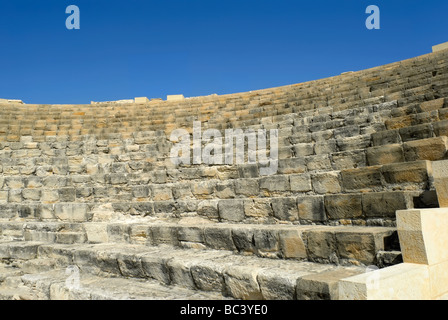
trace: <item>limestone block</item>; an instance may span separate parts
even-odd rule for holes
[[[217,219],[219,218],[218,209],[218,204],[219,200],[215,199],[216,200],[204,200],[198,203],[197,211],[199,216],[205,216],[211,219]]]
[[[298,219],[298,209],[297,205],[296,200],[295,198],[290,197],[288,198],[274,198],[270,201],[272,201],[272,208],[274,213],[274,217],[284,221],[297,221]]]
[[[441,121],[434,123],[433,122],[433,126],[434,134],[437,136],[448,136],[448,120],[443,120],[445,121]],[[448,108],[443,110],[447,110],[448,112]],[[446,113],[446,114],[448,118],[448,113]]]
[[[234,183],[231,179],[226,181],[218,182],[216,185],[216,189],[215,193],[218,198],[225,199],[234,198],[235,196]],[[251,196],[255,196],[257,194],[255,194]]]
[[[332,140],[316,142],[315,147],[315,153],[316,155],[323,154],[325,155],[336,152],[338,151],[338,147],[335,140],[332,139]]]
[[[434,209],[423,209],[401,210],[397,211],[397,229],[400,241],[400,244],[404,262],[411,263],[425,264],[432,265],[448,261],[448,249],[447,251],[448,237],[448,212],[448,208],[436,208]]]
[[[155,225],[151,226],[151,231],[154,243],[154,244],[158,245],[159,244],[168,244],[177,246],[179,245],[178,234],[177,229],[169,226],[167,225]]]
[[[415,126],[407,127],[399,129],[399,133],[403,142],[418,140],[424,139],[431,138],[433,133],[432,130],[432,124],[421,124]]]
[[[196,287],[191,272],[191,266],[195,264],[191,260],[194,256],[189,257],[185,257],[185,259],[191,259],[189,260],[179,259],[175,258],[168,260],[166,264],[169,272],[172,284],[179,285],[191,289],[195,289]]]
[[[224,266],[214,262],[208,261],[204,261],[192,266],[190,270],[195,284],[198,289],[204,291],[210,291],[221,292],[225,287],[223,274]]]
[[[76,189],[74,188],[62,188],[58,190],[59,194],[59,200],[63,202],[74,202],[76,197]]]
[[[272,192],[277,192],[286,191],[290,189],[289,181],[289,177],[286,175],[277,175],[273,176],[270,176],[261,178],[259,184],[260,182],[260,189],[264,190],[267,194],[271,193]]]
[[[142,267],[147,277],[157,280],[162,283],[169,284],[171,280],[170,279],[169,271],[166,265],[167,258],[160,257],[156,255],[150,254],[143,254],[140,258]]]
[[[244,201],[242,200],[231,199],[227,200],[220,200],[218,203],[218,212],[220,219],[230,221],[238,222],[244,220],[245,217],[244,212]]]
[[[162,201],[154,201],[153,204],[154,212],[157,216],[157,214],[161,214],[162,215],[180,213],[177,209],[180,202],[179,203],[174,201],[169,200],[166,200]]]
[[[23,189],[22,194],[23,198],[26,200],[31,200],[38,201],[40,200],[41,192],[39,189]]]
[[[296,158],[280,159],[278,162],[278,172],[282,174],[301,173],[305,172],[306,170],[306,166],[305,161],[302,157],[300,157]]]
[[[448,138],[445,136],[438,137],[406,142],[403,144],[404,154],[407,161],[426,160],[435,161],[444,159],[446,157],[448,148]]]
[[[204,231],[202,227],[198,226],[194,227],[195,226],[183,226],[181,225],[176,228],[178,233],[178,240],[181,241],[192,242],[203,243],[204,241]]]
[[[432,168],[433,172],[434,184],[436,190],[440,208],[441,207],[448,207],[448,160],[432,162]]]
[[[445,122],[445,133],[447,129],[446,127],[446,123],[445,120],[447,120],[448,118],[448,108],[447,110],[446,106],[448,106],[448,99],[446,99],[445,103],[445,108],[440,110],[439,111],[439,119],[443,121],[438,121],[441,122]],[[434,128],[434,132],[436,136],[440,136],[436,130],[435,125]]]
[[[326,170],[324,171],[332,170],[332,167],[329,155],[316,155],[312,156],[306,157],[306,166],[309,172],[310,171],[315,171]]]
[[[297,300],[339,300],[339,280],[359,274],[356,270],[339,269],[334,270],[313,274],[303,276],[297,280]]]
[[[336,171],[331,172],[319,173],[312,174],[311,178],[312,180],[312,185],[315,192],[319,194],[337,193],[341,192],[340,172]]]
[[[213,193],[215,188],[216,182],[210,181],[200,181],[198,182],[192,182],[191,185],[191,190],[194,195],[198,198],[209,198]]]
[[[131,252],[132,253],[124,253],[121,252],[117,253],[117,263],[119,267],[120,272],[124,277],[128,277],[143,278],[145,274],[145,273],[141,264],[141,262],[137,256]]]
[[[273,214],[273,208],[272,210],[270,199],[246,199],[248,200],[244,200],[244,212],[247,217],[254,217],[259,218],[272,216]]]
[[[57,218],[64,221],[77,222],[83,222],[88,220],[88,208],[87,204],[77,203],[56,203],[54,209],[55,207],[55,214]]]
[[[381,177],[380,166],[372,166],[368,167],[353,169],[343,170],[341,171],[342,181],[342,186],[345,192],[346,191],[371,190],[382,186]]]
[[[54,188],[63,187],[67,186],[67,179],[66,177],[54,176],[50,176],[43,178],[43,186],[47,188]]]
[[[350,137],[337,139],[337,145],[340,151],[347,151],[357,149],[363,149],[368,147],[371,146],[371,139],[370,134],[364,134],[366,135],[361,135]]]
[[[24,185],[24,181],[22,178],[14,177],[7,177],[5,180],[7,186],[11,189],[19,189],[24,188],[25,184]]]
[[[397,163],[384,165],[381,169],[381,172],[384,178],[386,183],[391,184],[416,183],[420,183],[427,184],[429,177],[431,174],[431,161],[417,161],[415,162]]]
[[[258,179],[236,179],[235,182],[235,193],[238,195],[251,196],[258,195],[259,193],[259,188]]]
[[[352,168],[365,167],[367,163],[366,155],[364,150],[353,150],[351,151],[345,151],[332,154],[332,165],[335,170],[340,170]]]
[[[428,266],[424,265],[409,263],[404,263],[389,267],[368,272],[343,279],[339,283],[339,299],[344,300],[426,300],[432,298],[431,290],[430,275]]]
[[[282,273],[279,269],[274,268],[270,269],[262,269],[258,274],[257,278],[261,291],[262,291],[263,299],[268,300],[294,300],[295,298],[297,274],[291,273]]]
[[[236,250],[233,240],[232,235],[232,231],[230,228],[210,227],[206,227],[204,230],[204,236],[205,244],[209,247],[213,249],[222,250]]]
[[[156,201],[172,200],[173,199],[172,190],[169,186],[161,185],[154,185],[151,187],[151,191],[153,196],[153,200]]]
[[[334,232],[322,232],[317,229],[317,230],[304,231],[304,236],[307,246],[307,250],[309,258],[313,261],[318,261],[322,259],[326,262],[331,261],[336,257],[336,245],[335,236]]]
[[[249,266],[242,267],[237,267],[227,268],[224,275],[226,287],[226,290],[230,293],[232,297],[239,299],[248,300],[260,300],[263,298],[261,290],[257,278],[259,269]]]
[[[239,165],[238,168],[239,177],[242,178],[255,178],[259,176],[258,168],[257,164],[245,164],[243,165]]]
[[[324,196],[298,196],[297,199],[298,214],[300,219],[307,220],[315,222],[319,221],[320,222],[326,220],[326,217],[324,207]]]
[[[52,204],[42,204],[40,208],[40,217],[42,220],[49,219],[55,219],[54,212],[54,205]]]
[[[341,259],[346,259],[353,262],[360,262],[366,265],[370,265],[375,263],[377,245],[374,235],[363,232],[356,232],[356,228],[355,230],[347,232],[336,232],[335,234],[336,244],[338,255]]]
[[[433,46],[432,47],[432,52],[437,52],[442,51],[448,49],[448,42],[447,42]]]
[[[129,230],[129,242],[130,242],[134,244],[144,245],[151,244],[152,242],[152,235],[150,226],[143,224],[131,224]]]
[[[385,130],[387,131],[382,131],[375,133],[372,134],[372,138],[373,146],[377,146],[393,144],[401,143],[401,138],[399,134],[398,130]]]
[[[404,156],[403,149],[401,144],[392,144],[388,145],[380,146],[369,148],[367,150],[367,161],[370,166],[376,165],[380,165],[392,163],[397,163],[404,162]]]
[[[234,228],[232,231],[232,238],[235,246],[238,251],[244,253],[255,253],[256,251],[255,245],[253,240],[254,236],[254,232],[253,228],[247,228],[241,227],[243,228]]]
[[[448,261],[447,261],[433,265],[428,266],[429,273],[431,286],[431,293],[432,299],[436,299],[448,293]]]
[[[302,230],[296,229],[285,229],[279,231],[279,243],[281,255],[285,258],[294,258],[299,259],[306,258],[307,256],[306,246],[303,239],[302,234]]]
[[[401,192],[373,192],[362,194],[362,198],[363,212],[367,217],[395,217],[396,211],[414,207],[413,206],[413,193]]]
[[[291,191],[296,192],[307,192],[312,190],[312,188],[310,174],[307,173],[305,174],[290,175],[290,185]]]
[[[263,257],[276,258],[279,254],[279,240],[278,231],[276,230],[259,229],[255,228],[253,232],[253,242],[257,252],[257,255]]]
[[[442,109],[444,104],[445,99],[443,98],[438,98],[440,99],[429,100],[431,101],[422,102],[420,106],[421,110],[425,112],[428,111],[432,111]]]
[[[29,177],[27,180],[27,188],[40,188],[42,186],[42,182],[41,177]],[[2,184],[2,181],[0,181],[0,188]]]
[[[7,203],[8,197],[8,192],[7,190],[3,191],[4,190],[0,191],[0,203]]]
[[[312,155],[314,154],[314,144],[312,143],[298,143],[293,146],[293,149],[296,157],[302,157]]]
[[[150,190],[148,186],[133,186],[132,189],[132,194],[134,198],[148,198],[150,194]]]
[[[109,175],[110,183],[114,185],[125,184],[129,181],[128,180],[126,174],[116,173]]]
[[[18,202],[18,203],[22,202],[22,190],[20,189],[10,189],[8,192],[8,202]]]

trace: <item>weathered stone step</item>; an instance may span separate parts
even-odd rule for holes
[[[190,222],[185,224],[156,222],[152,223],[144,222],[124,223],[114,222],[63,223],[59,222],[16,222],[17,226],[22,224],[22,239],[29,241],[29,249],[33,250],[33,242],[69,244],[80,243],[124,243],[150,246],[169,245],[174,247],[204,249],[224,250],[245,255],[251,255],[275,259],[287,259],[306,260],[324,263],[345,264],[384,265],[391,259],[390,255],[398,256],[399,252],[394,254],[386,252],[399,250],[398,240],[395,228],[387,227],[322,226],[314,225],[253,225],[218,223],[205,223],[196,219],[191,220],[197,223]],[[10,242],[0,244],[4,259],[13,258],[14,247],[9,248]],[[0,223],[0,228],[7,229]],[[12,223],[5,223],[6,227]]]
[[[39,246],[39,257],[56,258],[60,266],[76,265],[83,272],[98,275],[110,274],[125,277],[156,280],[163,284],[181,286],[189,289],[216,292],[238,299],[299,299],[310,296],[337,299],[337,280],[364,272],[366,267],[345,267],[304,262],[266,259],[250,256],[235,255],[231,253],[213,250],[178,249],[170,247],[151,247],[135,245],[117,244],[78,245],[74,246],[53,244]]]
[[[215,300],[232,299],[217,292],[203,292],[189,289],[178,286],[169,286],[163,285],[154,280],[146,279],[136,279],[117,277],[101,277],[79,271],[76,266],[72,266],[66,269],[62,269],[32,274],[25,274],[20,277],[16,277],[16,282],[14,286],[10,285],[6,283],[0,286],[0,299],[3,300]]]
[[[66,202],[78,200],[85,202],[99,197],[105,201],[123,200],[152,201],[183,199],[228,199],[240,196],[252,197],[287,196],[301,195],[306,192],[318,195],[333,194],[343,192],[402,190],[424,190],[430,188],[431,162],[425,160],[386,164],[342,170],[332,170],[329,157],[326,164],[315,161],[308,164],[301,158],[278,160],[278,174],[269,176],[260,177],[259,171],[262,166],[255,164],[216,168],[205,167],[197,168],[184,168],[137,173],[120,172],[125,170],[124,165],[116,168],[119,173],[73,174],[53,174],[45,176],[31,176],[25,175],[9,176],[0,178],[0,187],[7,187],[0,194],[0,199],[8,202],[41,201],[45,203]],[[440,141],[443,147],[432,151],[444,157],[448,146],[446,137]],[[369,157],[384,155],[385,150],[377,150]],[[421,149],[414,149],[413,154],[426,153]],[[310,168],[319,169],[309,172]],[[403,174],[409,171],[413,173]]]

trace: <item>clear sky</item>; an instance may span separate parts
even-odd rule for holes
[[[165,99],[168,94],[182,94],[192,96],[235,93],[297,83],[336,75],[346,71],[355,71],[405,59],[431,52],[431,46],[448,41],[448,1],[444,0],[339,0],[323,1],[275,0],[119,0],[0,0],[0,98],[21,99],[26,103],[64,104],[125,99],[143,96]],[[380,30],[368,30],[365,25],[367,6],[373,4],[380,8]],[[77,5],[80,10],[80,30],[66,29],[66,8],[70,5]]]

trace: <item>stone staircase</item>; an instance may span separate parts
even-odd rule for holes
[[[148,101],[144,103],[76,105],[32,105],[9,103],[0,106],[0,297],[4,299],[189,299],[194,300],[243,299],[290,300],[339,299],[339,280],[363,273],[369,268],[382,268],[402,262],[395,214],[397,210],[439,207],[432,171],[432,162],[447,159],[448,141],[448,51],[445,50],[384,66],[300,84],[231,95],[201,97],[174,101]],[[260,172],[266,163],[224,164],[174,164],[169,153],[174,144],[170,137],[171,131],[182,128],[193,134],[193,121],[201,122],[202,130],[215,129],[224,137],[226,129],[278,130],[277,174],[264,176]]]

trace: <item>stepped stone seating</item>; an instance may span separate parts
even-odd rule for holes
[[[364,274],[368,266],[381,268],[402,263],[402,257],[396,222],[396,211],[440,207],[433,172],[433,162],[448,159],[448,49],[418,57],[366,70],[299,84],[244,93],[166,101],[142,99],[135,103],[76,105],[34,105],[0,102],[0,297],[6,299],[339,299],[339,281],[352,276]],[[262,175],[263,162],[236,164],[174,164],[170,152],[174,145],[169,135],[176,129],[186,129],[192,136],[194,121],[201,123],[202,130],[217,129],[224,138],[226,129],[278,130],[278,169],[274,175]],[[80,283],[70,285],[72,270]]]

